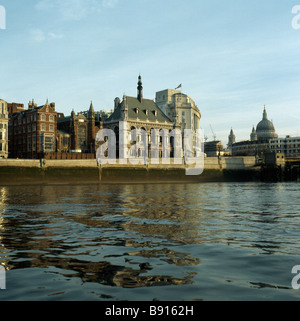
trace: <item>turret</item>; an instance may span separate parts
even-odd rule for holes
[[[140,102],[141,103],[142,103],[143,97],[143,91],[142,80],[141,75],[139,75],[138,82],[138,88],[137,86],[138,92],[137,98]]]
[[[90,119],[91,118],[95,118],[95,113],[93,105],[93,103],[91,102],[88,114],[88,118]]]
[[[257,135],[254,125],[252,131],[252,132],[250,136],[250,140],[253,141],[257,141],[258,137],[257,139]]]

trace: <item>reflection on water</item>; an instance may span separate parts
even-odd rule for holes
[[[292,263],[300,252],[297,242],[300,219],[300,206],[297,201],[299,185],[291,184],[220,183],[216,184],[140,185],[100,186],[60,186],[0,187],[0,264],[4,265],[11,285],[4,294],[0,294],[2,299],[26,299],[52,297],[49,289],[58,284],[54,299],[82,299],[86,298],[148,300],[155,298],[162,299],[175,299],[169,289],[180,286],[182,299],[222,298],[228,300],[228,291],[244,291],[246,297],[256,289],[280,290],[288,292],[289,296],[298,296],[296,292],[290,289],[290,266],[280,267],[283,257]],[[270,279],[270,262],[277,267],[277,280]],[[20,281],[17,276],[26,275],[30,274],[32,278]],[[141,292],[142,287],[150,290]],[[78,292],[78,287],[86,290]],[[27,292],[34,293],[29,298]]]

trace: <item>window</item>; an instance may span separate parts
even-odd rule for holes
[[[54,131],[54,125],[50,125],[49,128],[50,131]]]
[[[54,120],[54,116],[50,115],[50,119],[49,119],[52,123]]]
[[[41,119],[42,121],[46,121],[46,117],[43,113],[41,116]]]
[[[55,140],[54,136],[50,136],[43,134],[41,134],[40,137],[40,150],[43,151],[54,151],[55,149]]]
[[[31,136],[28,136],[27,139],[27,152],[31,152],[32,146]]]
[[[43,124],[41,126],[41,131],[46,131],[46,126],[47,125]]]
[[[35,153],[36,149],[36,134],[33,134],[32,137],[32,151],[34,151]]]
[[[54,149],[54,138],[52,137],[45,137],[45,150],[53,151]]]

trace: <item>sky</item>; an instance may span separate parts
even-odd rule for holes
[[[0,98],[12,102],[27,104],[33,98],[40,106],[47,101],[55,102],[57,111],[69,115],[73,109],[78,112],[88,109],[92,100],[96,111],[113,109],[114,99],[123,95],[136,96],[138,76],[142,76],[145,98],[154,99],[157,91],[175,88],[182,83],[182,91],[195,101],[202,115],[201,125],[208,139],[213,139],[213,132],[226,146],[231,127],[235,133],[237,141],[248,140],[253,127],[262,119],[264,104],[280,138],[287,135],[300,136],[300,92],[299,88],[300,70],[300,29],[294,28],[298,18],[297,12],[292,14],[293,7],[300,4],[299,0],[118,0],[0,0],[0,5],[6,9],[6,29],[0,30]]]

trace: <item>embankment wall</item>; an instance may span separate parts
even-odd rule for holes
[[[255,157],[239,157],[231,158],[227,158],[206,158],[204,164],[204,170],[201,175],[193,176],[186,175],[185,165],[180,165],[172,164],[166,165],[162,164],[154,165],[123,165],[119,164],[111,165],[98,165],[96,159],[78,160],[22,160],[14,159],[0,160],[0,184],[4,185],[35,184],[70,184],[129,183],[143,183],[198,182],[225,181],[240,180],[253,180],[255,172]]]

